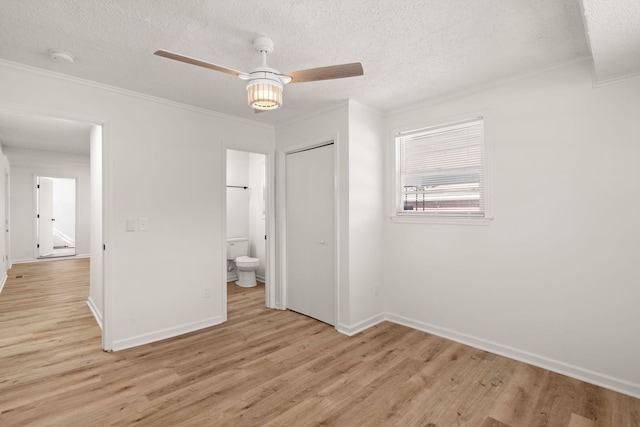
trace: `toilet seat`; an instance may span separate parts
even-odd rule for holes
[[[235,263],[237,268],[239,280],[235,283],[241,287],[253,287],[257,286],[256,277],[255,275],[256,271],[260,265],[260,261],[259,259],[246,256],[240,256],[235,259]]]
[[[246,256],[240,256],[235,259],[235,262],[238,267],[257,267],[261,264],[260,263],[259,259]]]

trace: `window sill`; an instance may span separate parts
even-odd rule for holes
[[[417,215],[392,215],[390,217],[392,222],[397,223],[414,223],[431,224],[454,225],[465,225],[484,226],[488,226],[494,218],[490,217],[465,217],[445,216]]]

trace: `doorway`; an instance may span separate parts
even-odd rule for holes
[[[37,258],[50,258],[70,256],[76,256],[76,178],[62,178],[42,176],[36,176],[36,207],[37,211],[36,218],[36,242]]]
[[[258,260],[253,273],[257,282],[257,287],[264,290],[265,305],[269,307],[269,273],[270,251],[267,239],[269,233],[269,196],[268,165],[269,155],[262,153],[226,149],[226,242],[236,247],[242,247],[246,244],[247,252],[240,255],[245,256]],[[246,286],[245,280],[249,276],[244,272],[240,272],[232,256],[228,255],[225,245],[224,261],[227,286],[238,287]],[[242,285],[236,284],[241,280]]]
[[[286,294],[287,308],[317,319],[331,325],[335,325],[335,253],[335,199],[334,144],[331,142],[315,147],[287,153],[285,163],[286,266]]]
[[[108,170],[102,166],[107,163],[107,139],[102,136],[108,134],[108,126],[101,117],[90,119],[86,116],[60,115],[59,111],[35,111],[0,108],[0,126],[9,130],[12,137],[3,141],[3,151],[12,167],[5,170],[5,191],[9,196],[5,204],[7,222],[6,234],[7,268],[16,263],[56,260],[54,249],[41,252],[52,255],[40,257],[38,249],[38,210],[37,177],[53,178],[72,177],[76,185],[74,201],[77,207],[73,210],[75,226],[69,228],[72,230],[74,243],[56,244],[54,239],[50,246],[69,246],[67,253],[75,253],[75,257],[88,255],[91,259],[88,304],[102,330],[102,345],[105,350],[113,348],[110,332],[107,277],[108,248],[108,230],[106,218],[103,213],[108,211]],[[49,223],[58,223],[58,219],[52,214]],[[85,156],[84,160],[78,163],[78,156]],[[38,161],[23,162],[24,159],[34,159]],[[83,164],[89,161],[88,170]]]

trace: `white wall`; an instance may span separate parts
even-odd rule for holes
[[[259,151],[274,148],[274,132],[272,127],[188,107],[0,61],[0,81],[7,82],[0,94],[0,108],[31,112],[103,124],[103,142],[106,154],[104,176],[106,212],[105,219],[105,295],[104,330],[107,348],[119,349],[164,338],[219,323],[225,320],[224,290],[223,213],[225,186],[223,146]],[[144,232],[126,232],[126,220],[148,217],[148,230]],[[209,287],[211,297],[203,298],[203,287]]]
[[[383,310],[382,280],[383,264],[383,252],[382,232],[385,202],[384,195],[384,154],[383,119],[379,114],[358,103],[350,102],[349,107],[349,271],[350,312],[348,324],[353,332],[358,331],[380,320]]]
[[[590,65],[582,62],[494,86],[469,95],[393,114],[388,120],[388,136],[394,128],[410,126],[484,109],[488,110],[487,121],[488,143],[493,146],[492,191],[495,218],[489,226],[467,226],[384,223],[384,279],[386,308],[391,319],[623,391],[640,396],[640,308],[640,271],[635,267],[640,256],[639,232],[640,204],[640,79],[593,89]],[[389,160],[385,181],[392,183],[392,164]],[[387,187],[386,198],[391,201],[391,188]]]
[[[23,262],[34,261],[37,256],[35,246],[36,240],[35,233],[36,198],[35,176],[41,176],[60,178],[76,178],[76,254],[82,256],[88,256],[90,251],[89,247],[90,207],[90,173],[89,157],[77,154],[59,153],[10,147],[6,147],[6,153],[12,168],[10,184],[11,199],[10,204],[12,222],[11,233],[11,262]],[[89,144],[89,135],[87,135],[87,144]]]

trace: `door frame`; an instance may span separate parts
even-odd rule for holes
[[[4,169],[5,179],[4,183],[5,187],[5,222],[4,226],[5,242],[5,257],[4,261],[5,273],[11,268],[10,253],[10,201],[10,173],[6,166]]]
[[[43,174],[33,173],[34,185],[34,229],[34,259],[38,260],[47,259],[55,259],[58,257],[52,256],[40,256],[38,247],[39,241],[39,223],[38,219],[39,211],[39,189],[38,187],[39,183],[38,178],[65,179],[71,179],[75,181],[74,196],[74,200],[75,218],[74,222],[75,236],[77,241],[78,227],[77,229],[78,207],[78,181],[79,177],[74,175]],[[74,256],[77,255],[77,248],[76,246]]]
[[[263,155],[265,156],[265,231],[267,238],[265,244],[265,306],[269,308],[278,308],[276,293],[276,263],[275,198],[275,161],[274,150],[260,150],[255,148],[239,147],[221,143],[221,157],[222,161],[221,174],[221,180],[224,189],[221,193],[222,215],[221,245],[222,281],[222,318],[225,323],[227,319],[227,262],[226,258],[227,226],[227,198],[226,194],[227,176],[227,150],[232,150]]]
[[[340,274],[341,269],[340,260],[340,231],[341,225],[339,213],[341,209],[339,193],[340,173],[339,153],[341,148],[338,134],[333,134],[290,146],[278,152],[278,184],[277,188],[279,196],[278,201],[278,210],[279,214],[278,225],[279,230],[278,237],[279,272],[278,276],[279,280],[278,292],[280,299],[278,308],[284,310],[288,309],[286,300],[287,290],[287,261],[286,257],[287,251],[286,243],[287,239],[286,195],[286,155],[317,148],[332,143],[334,147],[333,159],[334,165],[334,249],[334,322],[333,326],[337,329],[339,324],[341,300],[340,295]]]

